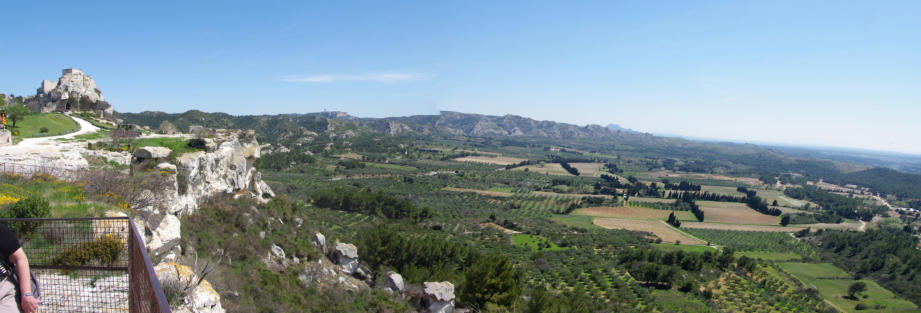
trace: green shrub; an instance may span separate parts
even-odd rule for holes
[[[117,261],[125,245],[123,236],[107,234],[95,241],[86,242],[71,248],[65,249],[56,255],[53,260],[53,264],[60,266],[80,266],[88,264],[93,261],[97,261],[101,264],[112,265]]]
[[[43,218],[50,217],[50,206],[48,202],[41,198],[30,196],[17,202],[5,205],[0,212],[0,218]],[[8,227],[18,236],[22,238],[29,237],[41,224],[40,222],[28,221],[12,221],[7,223]]]
[[[40,133],[45,133],[49,132],[49,129],[46,127],[41,127],[40,129]]]

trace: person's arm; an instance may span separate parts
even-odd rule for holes
[[[15,265],[20,286],[21,308],[24,313],[31,313],[36,311],[38,307],[38,301],[35,297],[31,295],[31,276],[27,257],[22,248],[20,248],[9,256],[10,263]]]

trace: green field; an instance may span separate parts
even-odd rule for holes
[[[372,167],[376,167],[380,168],[396,170],[401,171],[415,171],[418,170],[414,167],[400,165],[394,164],[379,163],[369,162],[365,162],[366,165]]]
[[[654,243],[653,246],[662,250],[669,251],[673,251],[680,250],[686,252],[704,252],[709,251],[714,252],[718,251],[714,247],[710,246],[690,245],[679,245],[663,243],[657,243],[659,244]]]
[[[519,246],[529,248],[534,251],[546,251],[561,250],[563,249],[547,239],[541,236],[526,234],[516,234],[512,236],[512,245]]]
[[[871,309],[870,312],[917,312],[918,308],[912,303],[902,299],[895,298],[892,292],[885,289],[872,280],[859,280],[867,284],[866,298],[862,298],[858,301],[845,298],[849,286],[856,281],[847,273],[841,269],[829,263],[778,263],[781,268],[794,276],[808,286],[815,286],[823,298],[830,302],[838,308],[847,312],[858,312],[854,308],[859,303],[863,303],[872,308],[878,305],[886,307],[882,309]]]
[[[135,140],[131,143],[133,147],[143,147],[147,146],[164,147],[171,149],[170,157],[174,157],[189,152],[201,151],[200,150],[189,146],[189,139],[170,137],[161,137],[159,138],[147,138]]]
[[[78,124],[70,118],[60,113],[35,113],[27,116],[18,122],[15,130],[19,132],[18,137],[25,138],[40,136],[52,136],[61,135],[75,131],[79,129]],[[41,130],[42,127],[47,128],[47,132],[42,133]]]
[[[794,252],[777,252],[755,251],[740,251],[735,254],[737,257],[746,256],[750,258],[766,260],[771,261],[782,261],[797,260],[803,257]]]

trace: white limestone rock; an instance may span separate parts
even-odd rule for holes
[[[358,258],[357,249],[354,245],[346,243],[337,242],[335,246],[335,255],[337,259],[337,263],[340,267],[343,272],[351,275],[355,273],[358,268],[359,264]]]
[[[160,147],[146,146],[137,148],[134,153],[134,157],[140,160],[147,159],[160,159],[167,158],[172,151],[171,149],[164,147]]]
[[[424,282],[424,299],[428,306],[427,307],[430,313],[449,313],[453,312],[455,304],[454,285],[450,282]]]
[[[393,272],[389,272],[387,275],[387,288],[395,292],[399,293],[403,293],[405,290],[405,286],[403,278],[399,273]]]
[[[326,240],[325,236],[321,233],[317,232],[319,233],[315,233],[312,239],[312,243],[314,244],[322,250],[320,251],[326,251]]]
[[[165,214],[159,222],[154,228],[150,228],[152,235],[147,245],[147,247],[151,254],[151,256],[159,256],[168,252],[179,244],[181,232],[181,223],[178,217],[172,214]],[[148,224],[148,228],[152,225]]]
[[[215,291],[210,283],[206,280],[202,280],[201,283],[188,293],[183,300],[183,304],[177,308],[170,308],[180,313],[183,310],[187,310],[193,313],[224,313],[225,311],[222,307],[220,301],[220,295]],[[194,282],[198,280],[198,276],[193,271],[190,267],[172,262],[165,262],[157,265],[154,269],[159,280],[164,284],[168,281],[178,282],[184,284],[190,281]]]

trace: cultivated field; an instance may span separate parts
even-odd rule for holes
[[[653,198],[639,197],[631,197],[630,196],[629,201],[647,202],[668,203],[673,203],[676,201],[673,199]]]
[[[775,232],[794,232],[807,228],[798,226],[804,226],[802,225],[782,227],[779,225],[774,226],[764,225],[750,225],[730,224],[722,223],[700,222],[682,222],[681,227],[684,228],[711,229],[721,230],[744,231]]]
[[[515,164],[521,162],[526,161],[526,159],[502,156],[496,155],[497,156],[487,155],[482,155],[478,156],[470,156],[453,159],[456,161],[463,162],[481,163],[485,164],[506,165]]]
[[[733,177],[713,174],[695,173],[682,173],[658,171],[660,172],[652,172],[648,173],[648,177],[655,179],[665,178],[676,182],[681,180],[681,178],[702,179],[716,180],[743,183],[749,185],[760,185],[761,181],[757,178],[743,177]]]
[[[527,171],[536,173],[553,175],[566,176],[574,176],[568,172],[558,163],[548,163],[544,164],[538,164],[522,166],[511,169],[516,170],[523,171],[527,169]]]
[[[600,168],[605,165],[602,163],[570,163],[570,165],[578,170],[581,176],[586,176],[591,177],[595,176],[596,172],[598,172]]]
[[[514,195],[513,193],[509,192],[492,191],[484,190],[473,189],[463,188],[447,187],[443,190],[458,192],[467,192],[474,193],[479,195],[495,197],[510,197]]]
[[[594,224],[609,229],[623,229],[637,231],[648,232],[653,234],[664,242],[673,243],[680,241],[681,244],[702,245],[707,244],[704,241],[697,239],[675,229],[667,224],[663,221],[653,220],[642,220],[614,218],[599,218],[594,218]]]
[[[892,293],[871,280],[859,280],[867,284],[867,291],[862,294],[869,296],[858,300],[847,299],[847,288],[856,281],[850,275],[834,265],[827,263],[777,263],[780,267],[800,280],[805,284],[815,286],[824,299],[830,302],[836,307],[847,312],[857,312],[854,307],[859,303],[863,303],[872,308],[876,305],[883,305],[886,309],[871,309],[870,312],[918,312],[917,306],[905,300],[895,298]]]
[[[763,214],[753,210],[743,203],[729,202],[703,201],[696,202],[705,213],[705,222],[745,224],[774,225],[778,225],[778,218],[774,216]]]
[[[539,191],[535,191],[531,193],[535,195],[548,196],[557,196],[577,198],[590,197],[607,198],[609,199],[613,197],[609,195],[593,194],[573,194],[561,193],[551,192]]]
[[[571,214],[601,217],[610,217],[628,219],[652,219],[663,220],[667,219],[670,213],[674,212],[677,218],[682,221],[696,221],[696,219],[690,212],[684,211],[673,211],[631,207],[594,207],[590,208],[584,208],[576,210]]]

